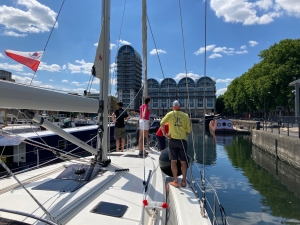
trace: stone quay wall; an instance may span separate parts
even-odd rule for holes
[[[283,135],[274,133],[267,132],[260,130],[254,130],[253,128],[252,133],[252,143],[258,147],[263,149],[267,151],[271,154],[280,159],[287,162],[295,167],[300,169],[300,139],[298,138]]]

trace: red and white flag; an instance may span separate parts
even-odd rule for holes
[[[5,50],[6,55],[11,58],[18,62],[27,66],[36,72],[40,63],[44,51],[32,52],[24,52],[9,50]]]

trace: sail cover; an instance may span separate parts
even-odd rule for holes
[[[104,41],[104,25],[102,21],[102,27],[100,36],[99,40],[95,57],[94,64],[96,72],[96,77],[102,80],[103,80],[104,76]]]
[[[40,63],[44,51],[30,52],[24,52],[9,50],[5,50],[6,55],[9,57],[22,64],[29,67],[30,68],[34,71],[36,72]]]

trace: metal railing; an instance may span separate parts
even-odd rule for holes
[[[300,117],[274,117],[274,120],[269,121],[265,121],[261,122],[261,126],[262,130],[271,132],[292,137],[299,138],[300,138]]]

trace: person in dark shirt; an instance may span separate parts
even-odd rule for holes
[[[118,102],[117,104],[118,108],[117,111],[116,109],[112,115],[112,119],[115,125],[114,132],[114,137],[116,141],[116,151],[119,151],[120,143],[120,138],[122,139],[121,150],[122,151],[124,151],[125,143],[125,137],[126,133],[125,126],[125,119],[129,119],[129,117],[126,111],[122,108],[123,104],[122,102]]]

